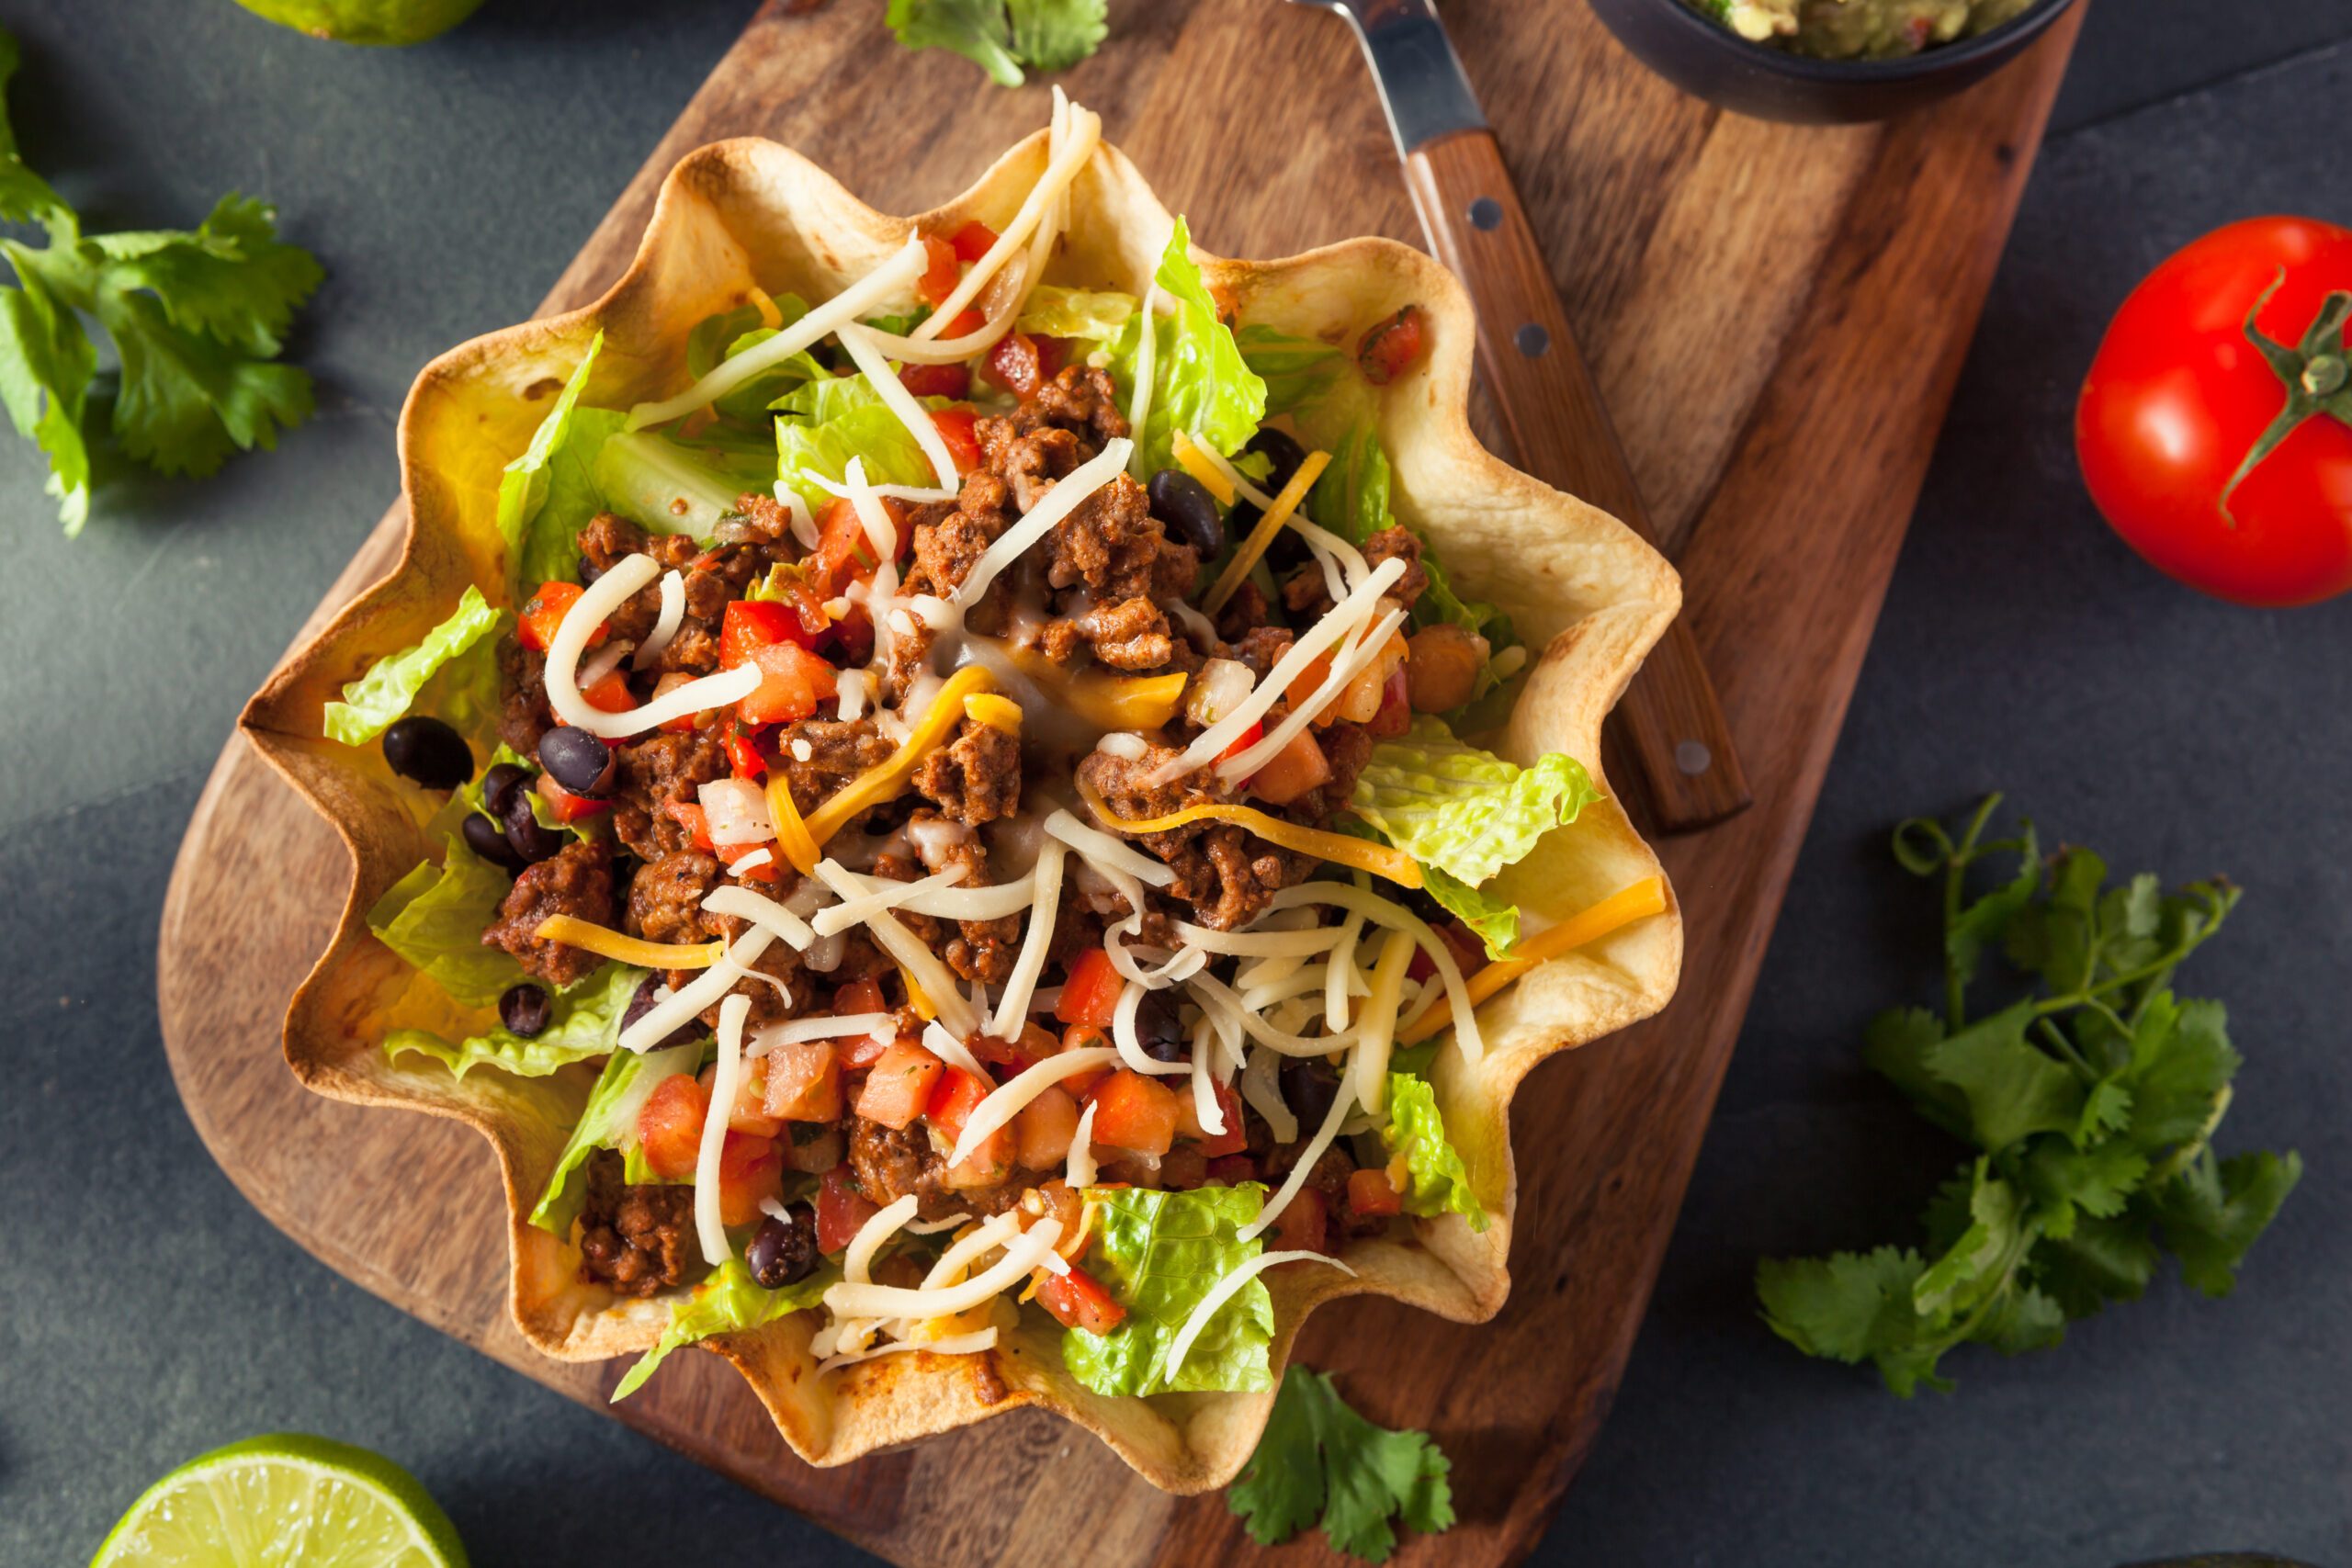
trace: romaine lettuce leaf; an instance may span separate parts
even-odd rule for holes
[[[775,458],[763,432],[751,437],[714,428],[690,444],[650,430],[612,434],[601,443],[588,467],[588,477],[603,505],[652,532],[686,535],[702,540],[710,536],[745,492],[767,492],[776,477]]]
[[[767,327],[757,307],[747,305],[705,319],[689,335],[687,349],[688,372],[698,379],[718,365],[768,340],[806,314],[808,306],[798,296],[786,293],[773,299],[780,321],[777,328]],[[769,410],[777,399],[806,381],[830,378],[831,372],[807,349],[772,367],[718,400],[713,405],[721,415],[765,430]]]
[[[443,864],[423,862],[387,891],[368,912],[368,924],[382,942],[437,984],[452,999],[469,1006],[491,1006],[505,989],[527,977],[513,957],[499,948],[483,945],[481,938],[512,886],[511,879],[498,867],[476,856],[454,832],[447,837]]]
[[[369,742],[409,711],[428,681],[447,665],[483,641],[499,625],[503,613],[492,607],[479,589],[469,583],[456,610],[417,644],[380,659],[359,680],[345,685],[343,699],[325,704],[323,730],[328,737],[353,747]]]
[[[741,1258],[731,1257],[688,1296],[673,1303],[671,1320],[654,1347],[644,1353],[617,1384],[610,1399],[616,1403],[638,1390],[673,1349],[715,1335],[755,1328],[794,1312],[820,1304],[824,1291],[841,1279],[837,1268],[822,1267],[802,1281],[776,1292],[759,1287]]]
[[[579,1178],[590,1155],[600,1149],[620,1149],[639,1166],[636,1120],[646,1101],[663,1078],[698,1070],[703,1047],[697,1043],[639,1054],[615,1049],[608,1056],[602,1074],[551,1174],[545,1191],[528,1217],[531,1224],[563,1238],[584,1203],[585,1189]],[[634,1184],[651,1179],[632,1170],[628,1179]]]
[[[1499,961],[1507,957],[1519,935],[1520,916],[1517,907],[1455,878],[1436,865],[1421,864],[1423,890],[1482,940],[1488,959]]]
[[[1170,308],[1157,316],[1152,393],[1143,429],[1134,433],[1136,449],[1134,471],[1150,474],[1173,464],[1173,434],[1183,431],[1227,456],[1240,449],[1266,418],[1266,384],[1250,368],[1190,255],[1187,223],[1179,217],[1155,276]],[[1110,366],[1121,409],[1132,407],[1136,364],[1145,323],[1140,311],[1127,320],[1112,351]]]
[[[491,1066],[518,1077],[544,1077],[567,1065],[613,1052],[624,1013],[648,971],[608,962],[569,990],[549,996],[550,1021],[537,1036],[525,1039],[501,1025],[454,1045],[438,1035],[413,1028],[390,1031],[383,1043],[388,1059],[405,1052],[419,1052],[440,1060],[460,1077],[476,1066]]]
[[[1344,354],[1338,346],[1315,339],[1292,336],[1259,322],[1243,325],[1236,334],[1238,346],[1250,368],[1266,384],[1268,418],[1289,412],[1325,396],[1347,365]]]
[[[1601,797],[1583,766],[1566,754],[1547,753],[1533,768],[1524,768],[1455,739],[1441,720],[1421,716],[1403,738],[1376,742],[1356,784],[1350,807],[1397,848],[1475,888],[1530,852],[1544,832],[1574,821],[1585,806]]]
[[[1461,1156],[1448,1140],[1431,1086],[1420,1077],[1391,1071],[1388,1086],[1389,1122],[1380,1130],[1381,1141],[1392,1156],[1403,1151],[1411,1180],[1402,1201],[1408,1213],[1427,1217],[1451,1212],[1462,1214],[1475,1232],[1487,1229],[1487,1216],[1472,1189]]]
[[[603,338],[600,331],[567,380],[526,451],[508,465],[500,484],[496,521],[506,549],[508,598],[519,604],[522,587],[552,580],[577,581],[575,536],[599,507],[595,488],[588,476],[588,462],[604,440],[619,429],[626,416],[611,411],[577,409],[578,402],[601,352]]]
[[[1016,330],[1025,333],[1086,341],[1107,346],[1115,342],[1139,305],[1136,298],[1122,291],[1095,291],[1042,284],[1032,289],[1014,324]]]
[[[931,463],[910,432],[862,376],[810,381],[781,399],[775,426],[777,478],[797,491],[814,512],[821,513],[833,498],[808,480],[811,474],[839,482],[853,457],[861,458],[868,483],[927,486],[937,482]],[[945,406],[937,400],[926,400],[926,406]]]
[[[1063,1338],[1064,1362],[1080,1382],[1101,1394],[1136,1395],[1170,1392],[1258,1391],[1272,1386],[1267,1352],[1273,1326],[1272,1300],[1261,1280],[1254,1279],[1221,1308],[1193,1345],[1174,1381],[1166,1379],[1166,1350],[1202,1300],[1222,1277],[1262,1250],[1259,1240],[1239,1241],[1235,1232],[1256,1218],[1264,1202],[1265,1188],[1250,1183],[1182,1191],[1089,1188],[1085,1198],[1098,1205],[1091,1266],[1128,1314],[1120,1325],[1103,1337],[1071,1328]]]

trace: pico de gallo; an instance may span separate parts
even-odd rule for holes
[[[1481,1059],[1476,1005],[1536,963],[1666,907],[1655,880],[1535,931],[1487,884],[1598,798],[1584,768],[1562,755],[1521,767],[1461,739],[1506,709],[1526,655],[1495,608],[1463,597],[1395,502],[1376,418],[1381,388],[1413,376],[1438,329],[1414,306],[1340,344],[1237,321],[1193,261],[1181,220],[1140,298],[1114,278],[1046,281],[1098,120],[1058,102],[1046,172],[1019,213],[919,234],[827,301],[749,290],[691,333],[676,395],[628,408],[596,407],[592,344],[500,488],[506,581],[471,586],[447,620],[351,683],[326,728],[445,800],[432,826],[436,849],[370,911],[377,936],[481,1026],[470,1037],[395,1029],[384,1047],[415,1071],[594,1077],[530,1220],[573,1249],[582,1287],[672,1303],[670,1327],[621,1392],[677,1345],[811,1311],[820,1375],[888,1354],[981,1355],[1024,1321],[1057,1325],[1068,1371],[1103,1394],[1269,1387],[1267,1267],[1345,1264],[1351,1243],[1423,1223],[1488,1223],[1429,1079],[1440,1048]]]

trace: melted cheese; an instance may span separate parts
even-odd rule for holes
[[[813,844],[820,849],[842,827],[899,794],[923,759],[944,743],[962,716],[965,698],[989,688],[991,678],[984,668],[973,664],[957,670],[944,682],[904,743],[888,760],[849,782],[806,819],[806,829]]]
[[[964,704],[966,716],[976,722],[1018,738],[1023,728],[1023,709],[1016,701],[992,693],[978,693],[967,697]]]
[[[1200,608],[1212,617],[1218,614],[1270,546],[1330,460],[1329,454],[1319,450],[1309,453],[1291,479],[1273,498],[1273,505],[1266,510],[1203,601]]]
[[[537,939],[573,947],[635,967],[665,970],[706,969],[718,963],[727,945],[722,942],[696,944],[668,944],[637,939],[571,915],[555,915],[545,918],[532,932]]]
[[[820,1362],[815,1370],[820,1375],[886,1356],[920,1351],[939,1355],[976,1354],[990,1348],[997,1343],[999,1329],[993,1325],[972,1333],[946,1337],[926,1342],[894,1340],[859,1350],[834,1355]]]
[[[1464,990],[1470,1007],[1476,1006],[1546,960],[1591,942],[1634,920],[1665,912],[1668,906],[1665,880],[1655,875],[1632,885],[1558,924],[1520,942],[1511,959],[1488,964],[1469,977]],[[1444,1009],[1433,1004],[1397,1032],[1398,1043],[1410,1045],[1430,1037],[1445,1025]]]

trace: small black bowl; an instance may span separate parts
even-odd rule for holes
[[[1821,124],[1875,120],[1945,97],[2008,62],[2063,14],[2075,0],[2041,0],[2018,17],[1980,36],[1930,48],[1908,58],[1874,61],[1826,61],[1804,57],[1747,40],[1680,0],[1589,0],[1593,11],[1631,53],[1682,89],[1742,114],[1772,120]]]

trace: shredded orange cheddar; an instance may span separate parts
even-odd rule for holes
[[[1159,818],[1139,820],[1118,818],[1092,787],[1081,780],[1079,786],[1089,806],[1106,826],[1129,835],[1166,830],[1197,820],[1212,819],[1242,825],[1258,836],[1282,847],[1360,869],[1411,889],[1422,886],[1420,869],[1411,856],[1393,848],[1347,835],[1300,826],[1250,807],[1227,803],[1201,803]]]
[[[1588,944],[1638,919],[1661,913],[1668,908],[1664,878],[1654,875],[1625,887],[1567,919],[1520,942],[1513,958],[1487,964],[1464,981],[1470,1006],[1476,1007],[1544,962]],[[1408,1024],[1397,1032],[1398,1045],[1415,1044],[1449,1026],[1451,1005],[1442,994]]]
[[[553,915],[543,920],[533,931],[537,938],[577,948],[625,964],[644,968],[678,970],[707,968],[726,952],[724,941],[700,944],[667,944],[634,938],[570,915]]]
[[[1273,505],[1266,511],[1201,604],[1202,612],[1212,618],[1216,615],[1271,545],[1277,533],[1290,518],[1330,460],[1329,453],[1319,451],[1309,453],[1293,477],[1273,498]]]

